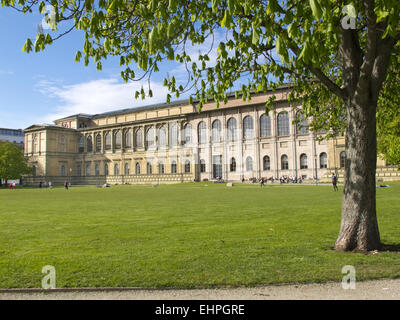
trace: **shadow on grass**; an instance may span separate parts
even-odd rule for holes
[[[400,253],[400,244],[387,244],[383,243],[380,251],[394,252],[399,253]]]

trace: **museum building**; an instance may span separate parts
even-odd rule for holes
[[[72,184],[105,184],[171,183],[209,180],[248,181],[261,178],[302,177],[303,181],[327,180],[334,171],[342,178],[345,164],[344,137],[325,140],[318,139],[316,134],[309,130],[300,105],[291,105],[288,101],[289,88],[283,87],[274,91],[253,95],[249,102],[231,95],[227,103],[217,107],[215,102],[206,103],[199,112],[197,103],[189,104],[189,100],[133,108],[93,115],[79,114],[56,120],[50,125],[33,125],[25,129],[25,153],[33,170],[33,174],[24,178],[25,184],[37,184],[41,181],[51,181],[56,184],[68,181]],[[377,176],[390,180],[398,177],[397,171],[385,165],[383,160],[378,159]],[[272,110],[266,113],[265,103],[273,95],[277,96]]]

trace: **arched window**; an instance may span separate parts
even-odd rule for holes
[[[96,136],[96,152],[101,152],[101,136],[102,135],[98,134]]]
[[[105,135],[105,150],[111,150],[111,136],[110,132],[107,132]]]
[[[161,160],[158,165],[158,173],[160,174],[164,174],[164,164]]]
[[[80,164],[78,164],[77,167],[77,176],[82,176],[82,169]]]
[[[135,171],[136,175],[140,175],[140,164],[137,162],[135,165]]]
[[[270,137],[271,135],[271,121],[270,117],[265,114],[262,114],[260,118],[260,137],[264,138],[266,137]]]
[[[143,146],[143,131],[142,129],[138,129],[136,132],[135,143],[136,143],[136,147],[142,148]]]
[[[119,175],[119,168],[118,164],[115,164],[114,167],[114,174],[115,176]]]
[[[199,144],[203,144],[207,142],[206,131],[206,123],[203,121],[201,121],[198,125],[198,142]]]
[[[234,157],[233,156],[230,160],[230,172],[236,172],[236,161]]]
[[[282,112],[278,114],[277,118],[277,122],[278,136],[286,136],[290,135],[289,122],[289,116],[287,112]]]
[[[174,159],[171,163],[171,173],[177,173],[177,164],[175,160]]]
[[[188,123],[188,124],[185,125],[184,130],[184,143],[187,144],[191,144],[192,140],[192,125]]]
[[[212,142],[216,143],[221,141],[221,121],[217,119],[218,120],[213,121],[212,126]]]
[[[78,151],[79,153],[83,153],[84,151],[84,137],[82,136],[80,137],[79,138],[78,147]]]
[[[150,162],[147,162],[147,169],[146,167],[147,171],[147,174],[152,174],[152,166]]]
[[[281,170],[288,170],[289,168],[288,156],[286,155],[282,155],[281,158]]]
[[[190,162],[191,161],[187,160],[185,162],[185,173],[190,173],[191,171],[190,166]]]
[[[264,156],[263,161],[263,170],[266,171],[270,170],[270,157],[268,156]]]
[[[93,150],[92,136],[90,135],[88,136],[87,136],[86,140],[87,148],[87,152],[92,152]]]
[[[90,176],[91,174],[91,168],[90,164],[86,164],[86,171],[85,172],[86,176]]]
[[[307,155],[305,154],[301,154],[300,157],[300,169],[306,169],[308,168]]]
[[[154,128],[149,128],[146,133],[146,139],[147,147],[152,147],[154,144],[155,135]]]
[[[66,170],[64,165],[61,165],[60,171],[60,175],[64,177],[65,175],[66,177]]]
[[[176,123],[174,122],[169,124],[169,145],[172,146],[177,146],[178,144],[178,127]]]
[[[232,117],[228,119],[227,124],[227,139],[229,142],[236,141],[237,137],[237,122],[235,118]]]
[[[105,176],[108,176],[109,172],[109,169],[108,164],[105,164],[104,168],[104,172]]]
[[[297,134],[307,134],[309,133],[308,122],[307,118],[304,116],[304,112],[301,110],[297,112],[296,116],[298,121],[299,121],[296,126]]]
[[[121,131],[118,130],[115,134],[115,149],[121,149],[122,143],[122,136]]]
[[[246,116],[243,120],[243,136],[245,140],[252,139],[253,137],[254,127],[253,118],[250,116]]]
[[[320,154],[320,168],[327,168],[327,154],[324,152]]]
[[[202,173],[206,172],[206,163],[204,159],[201,159],[200,162],[200,172]]]
[[[163,126],[158,129],[158,145],[160,146],[164,146],[162,147],[166,146],[166,130],[164,126]]]
[[[132,131],[133,130],[129,129],[125,131],[125,148],[131,148],[132,146]]]
[[[95,165],[95,176],[99,176],[100,172],[99,164],[97,162]]]
[[[129,163],[125,163],[124,168],[124,173],[125,175],[129,175],[130,173],[130,168]]]
[[[246,171],[253,171],[253,161],[252,157],[248,156],[246,159]]]
[[[340,168],[345,168],[346,159],[346,155],[345,151],[341,151],[343,152],[340,152]]]

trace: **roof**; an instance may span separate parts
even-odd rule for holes
[[[128,108],[117,110],[92,115],[88,114],[81,113],[55,120],[58,121],[78,117],[82,117],[90,119],[94,119],[103,117],[108,116],[113,116],[126,114],[134,112],[147,111],[152,110],[156,110],[171,107],[171,106],[188,105],[189,103],[189,99],[183,99],[179,100],[173,101],[168,104],[166,103],[161,103],[144,106]],[[274,90],[286,89],[290,87],[290,84],[286,84],[278,87]],[[229,99],[230,98],[235,96],[235,92],[231,92],[227,94]],[[193,100],[193,105],[199,101],[197,100]],[[267,91],[274,91],[271,89]],[[255,93],[254,91],[251,93]]]

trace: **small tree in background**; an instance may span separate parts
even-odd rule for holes
[[[24,157],[23,152],[19,147],[12,143],[8,142],[0,141],[0,179],[4,179],[5,181],[13,179],[20,179],[22,174],[28,174],[32,172],[32,169],[28,166],[27,162],[27,158]]]

